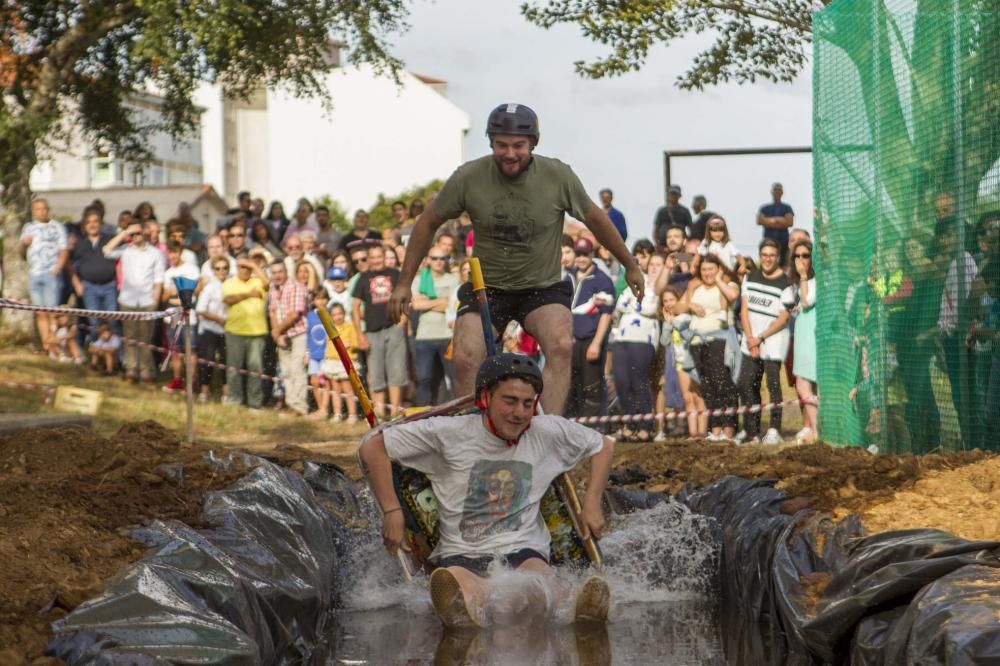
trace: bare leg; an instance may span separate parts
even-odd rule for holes
[[[557,304],[549,304],[538,308],[529,313],[523,322],[525,330],[536,339],[545,358],[543,377],[545,388],[541,397],[542,406],[547,414],[563,415],[569,389],[571,369],[571,354],[573,345],[572,332],[572,316],[568,308]]]
[[[372,391],[371,400],[372,398],[373,408],[380,419],[384,417],[386,409],[385,396],[385,391]]]
[[[341,394],[347,405],[348,417],[357,417],[357,410],[356,401],[352,394],[353,389],[348,380],[341,380],[337,382],[336,391]]]
[[[804,425],[813,431],[813,436],[809,441],[814,441],[817,430],[817,407],[815,403],[815,385],[807,379],[800,377],[796,377],[796,387],[799,399],[803,401],[802,410]]]
[[[328,416],[327,403],[327,393],[320,383],[320,375],[316,374],[309,377],[309,382],[312,388],[314,398],[319,410],[311,416],[316,419],[323,419]]]
[[[390,418],[393,418],[401,412],[402,393],[404,387],[393,386],[389,385],[388,390],[389,398],[391,409]]]
[[[342,416],[345,399],[345,397],[340,389],[340,381],[331,379],[328,383],[329,388],[328,393],[332,409],[332,413],[339,419],[341,414]]]
[[[36,324],[38,329],[41,348],[47,353],[51,352],[50,345],[50,320],[49,313],[39,312],[36,315]]]
[[[456,320],[454,339],[454,390],[456,396],[465,396],[470,395],[474,392],[476,372],[486,356],[485,343],[480,315],[472,312],[463,315]]]

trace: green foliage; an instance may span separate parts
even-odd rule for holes
[[[370,228],[381,231],[394,225],[395,221],[391,212],[392,203],[397,200],[405,202],[408,207],[415,198],[421,198],[426,206],[430,196],[437,193],[445,183],[441,180],[435,179],[424,185],[411,188],[392,196],[380,193],[374,205],[368,210]]]
[[[329,209],[331,226],[343,232],[349,231],[353,226],[346,206],[340,202],[332,198],[331,194],[325,194],[316,198],[314,203],[315,207],[325,206]]]
[[[543,29],[566,23],[578,26],[586,37],[611,49],[611,54],[592,62],[578,61],[574,65],[579,74],[592,78],[615,76],[638,70],[645,64],[651,47],[693,34],[709,33],[715,35],[714,43],[696,56],[690,68],[676,80],[680,88],[699,89],[722,82],[792,81],[802,69],[808,55],[813,12],[832,0],[758,0],[752,3],[729,0],[634,0],[610,2],[606,0],[534,0],[521,4],[522,15]]]
[[[245,99],[262,87],[283,87],[295,95],[327,98],[322,78],[331,67],[328,57],[331,34],[350,43],[349,62],[372,64],[377,71],[397,76],[401,63],[388,53],[387,36],[406,28],[404,0],[372,0],[335,3],[322,0],[142,0],[78,2],[74,0],[6,0],[0,4],[0,180],[5,204],[11,205],[11,191],[24,199],[23,187],[9,187],[17,181],[23,186],[40,146],[59,137],[59,127],[73,127],[126,159],[140,161],[147,157],[145,138],[156,129],[181,139],[195,128],[199,116],[191,96],[201,80],[220,84],[227,95]],[[125,104],[131,96],[154,90],[165,100],[160,118],[135,115]]]

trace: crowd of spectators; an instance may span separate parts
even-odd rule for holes
[[[379,410],[392,415],[408,404],[436,404],[452,397],[451,355],[458,287],[468,279],[468,258],[476,252],[471,220],[465,214],[441,227],[414,283],[411,312],[401,323],[392,322],[387,308],[422,200],[392,203],[393,226],[381,232],[369,228],[368,212],[358,209],[346,233],[331,225],[329,209],[299,199],[290,219],[279,201],[269,205],[243,191],[235,207],[211,229],[200,229],[183,203],[161,224],[152,206],[145,202],[109,221],[100,200],[87,207],[78,223],[52,222],[45,199],[35,199],[19,245],[28,262],[32,302],[47,305],[72,304],[89,309],[151,312],[179,304],[173,277],[196,279],[197,356],[230,366],[224,374],[199,365],[197,391],[201,402],[216,399],[257,410],[272,406],[288,415],[357,422],[359,413],[342,363],[327,341],[316,311],[329,311]],[[744,443],[781,442],[782,409],[770,409],[766,431],[759,411],[708,416],[705,412],[782,401],[782,370],[803,404],[803,425],[795,440],[808,443],[817,437],[816,281],[810,233],[794,227],[795,215],[777,182],[755,218],[761,232],[756,256],[744,256],[730,237],[725,217],[709,210],[705,196],[695,196],[687,209],[680,186],[670,185],[667,205],[656,212],[651,236],[631,243],[646,278],[646,291],[640,302],[626,286],[621,268],[580,222],[566,222],[562,252],[563,277],[572,285],[573,344],[571,389],[565,410],[568,416],[689,412],[683,419],[659,418],[615,430],[619,439],[645,441],[673,436]],[[968,229],[969,251],[959,251],[953,198],[943,195],[934,202],[938,220],[933,235],[913,235],[893,257],[880,257],[869,279],[850,294],[844,312],[855,327],[859,361],[858,386],[850,393],[861,414],[871,410],[864,386],[871,376],[864,322],[875,306],[887,308],[891,357],[899,357],[891,377],[913,395],[898,417],[910,425],[906,437],[936,442],[940,418],[931,387],[930,362],[939,353],[949,378],[964,437],[971,443],[1000,412],[1000,369],[997,360],[1000,213],[985,215]],[[65,362],[90,363],[95,372],[122,375],[129,382],[158,382],[157,353],[122,338],[175,347],[179,330],[160,321],[84,322],[39,313],[39,350]],[[537,343],[514,323],[501,334],[505,349],[540,357]],[[623,238],[629,237],[625,217],[614,205],[612,190],[604,189],[599,199]],[[165,392],[185,391],[180,353],[174,353]],[[959,368],[969,368],[974,390],[962,390]]]

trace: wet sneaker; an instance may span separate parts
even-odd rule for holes
[[[433,571],[430,578],[430,590],[432,603],[435,610],[445,627],[450,628],[472,627],[476,625],[468,610],[460,584],[453,573],[444,568],[440,568]]]
[[[607,622],[610,603],[610,591],[606,581],[596,576],[591,576],[584,583],[578,592],[576,598],[574,616],[576,621],[597,622]]]
[[[783,441],[780,434],[777,429],[773,428],[769,428],[764,437],[762,441],[763,445],[775,445],[779,444]]]
[[[174,393],[183,392],[185,388],[184,382],[181,378],[176,378],[171,380],[168,384],[164,386],[162,390],[167,393]]]

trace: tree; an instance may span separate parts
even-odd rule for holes
[[[375,230],[382,231],[391,227],[395,224],[391,209],[393,201],[403,201],[408,207],[413,200],[419,198],[427,205],[429,197],[439,191],[443,186],[444,182],[438,178],[420,186],[415,186],[400,193],[392,196],[380,193],[372,207],[368,210],[370,227]]]
[[[42,150],[58,148],[70,132],[78,132],[88,141],[105,146],[123,158],[140,162],[149,155],[146,138],[152,130],[165,130],[178,139],[190,134],[199,118],[191,96],[200,81],[219,83],[228,96],[246,99],[258,88],[284,86],[296,95],[327,97],[321,81],[332,66],[327,56],[332,34],[347,40],[353,47],[348,56],[352,64],[371,63],[378,72],[397,76],[400,62],[388,53],[386,37],[406,27],[404,0],[377,0],[334,2],[323,0],[84,0],[0,0],[0,203],[4,236],[5,296],[26,296],[26,271],[14,248],[30,203],[29,176]],[[153,89],[165,99],[160,119],[151,121],[129,109],[129,96]],[[27,319],[4,316],[6,332],[25,332]]]
[[[682,89],[698,89],[724,82],[752,83],[758,80],[790,83],[798,74],[807,60],[812,28],[812,14],[833,0],[757,0],[751,3],[732,0],[632,0],[612,2],[605,0],[549,0],[545,2],[525,2],[520,9],[528,21],[545,28],[561,24],[576,24],[589,39],[611,47],[611,54],[591,62],[577,61],[574,66],[579,74],[592,78],[621,75],[642,68],[651,48],[691,34],[714,33],[716,38],[711,46],[696,56],[690,68],[676,81]]]

